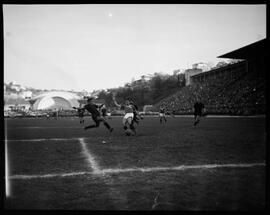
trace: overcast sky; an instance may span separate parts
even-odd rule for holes
[[[204,62],[211,62],[215,64],[222,60],[215,57],[265,38],[266,34],[266,5],[260,5],[165,5],[132,5],[127,5],[3,5],[4,25],[4,78],[5,84],[15,80],[20,84],[41,89],[51,89],[80,90],[85,89],[89,91],[122,86],[133,78],[139,79],[141,75],[152,74],[156,72],[162,72],[172,74],[173,70],[190,68],[193,63]]]

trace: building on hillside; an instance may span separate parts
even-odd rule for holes
[[[10,89],[15,90],[17,92],[21,91],[19,90],[23,90],[27,89],[16,82],[14,81],[12,82],[10,82],[9,85]]]
[[[141,77],[142,81],[148,81],[152,79],[153,77],[153,75],[152,74],[148,74],[146,75],[142,75]]]
[[[192,84],[192,77],[195,75],[202,73],[203,71],[202,69],[192,68],[193,69],[189,69],[185,70],[185,81],[187,87],[189,85]]]
[[[32,92],[30,91],[24,91],[20,93],[20,96],[24,98],[25,99],[31,99],[32,97]]]
[[[201,62],[197,63],[196,63],[192,65],[193,69],[202,69],[203,72],[210,70],[211,68],[209,64]]]
[[[244,73],[250,73],[252,72],[258,75],[258,76],[265,77],[266,69],[266,39],[259,41],[251,44],[223,55],[219,56],[219,58],[226,58],[242,60],[243,61],[236,61],[236,63],[230,64],[219,68],[215,68],[206,72],[196,74],[190,77],[190,84],[204,81],[210,78],[215,78],[219,77],[228,76],[232,78],[240,76]]]

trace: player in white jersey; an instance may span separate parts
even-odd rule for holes
[[[132,132],[133,131],[134,134],[136,134],[136,131],[133,123],[134,117],[134,112],[135,108],[134,105],[133,105],[127,100],[126,99],[125,108],[125,114],[122,121],[123,127],[125,131],[126,134],[128,134],[127,132],[128,130],[128,126]]]
[[[129,105],[130,103],[133,107],[134,112],[132,113],[134,113],[133,122],[137,124],[138,126],[139,124],[139,120],[144,118],[139,114],[138,107],[131,99],[127,99],[129,100]]]

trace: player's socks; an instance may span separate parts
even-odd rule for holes
[[[135,130],[135,128],[133,124],[131,124],[130,127],[131,130]]]
[[[194,126],[195,126],[200,122],[198,120],[194,122]]]
[[[108,129],[110,130],[111,129],[110,125],[106,122],[104,122],[104,124],[107,128]]]

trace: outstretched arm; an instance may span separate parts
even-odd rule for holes
[[[104,103],[100,105],[99,108],[100,108],[105,105]]]

